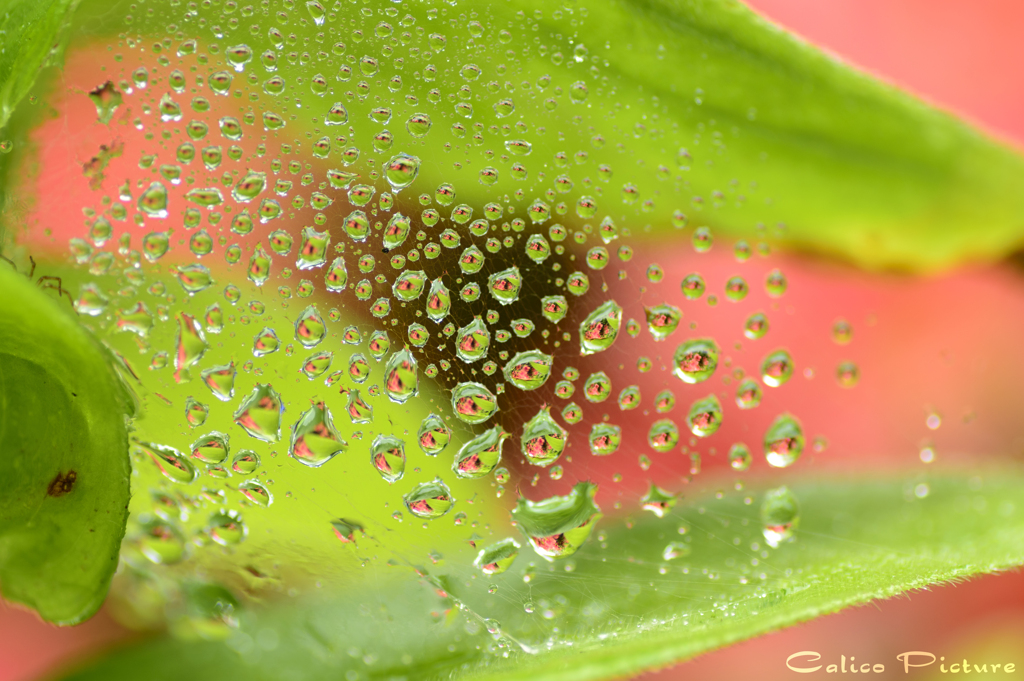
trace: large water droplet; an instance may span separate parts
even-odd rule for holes
[[[307,226],[301,231],[301,244],[297,256],[296,266],[301,270],[305,270],[320,267],[325,264],[330,243],[329,231],[319,232],[312,227]]]
[[[499,464],[502,454],[502,444],[509,435],[502,430],[500,426],[495,426],[472,439],[463,445],[456,455],[452,468],[459,478],[479,478],[491,472]]]
[[[452,392],[452,405],[455,415],[463,421],[472,424],[483,423],[492,417],[498,410],[497,397],[482,384],[474,382],[464,382],[457,385]]]
[[[723,418],[722,407],[715,394],[693,402],[687,416],[687,424],[691,432],[698,437],[707,437],[715,433],[721,425]]]
[[[411,223],[409,218],[400,213],[396,213],[389,221],[383,232],[383,246],[384,252],[388,252],[401,246],[406,240],[411,230]]]
[[[534,350],[517,353],[507,362],[503,370],[506,380],[522,390],[534,390],[542,386],[550,376],[553,360],[553,356]]]
[[[676,496],[665,490],[651,483],[649,490],[640,500],[642,509],[652,512],[659,518],[663,517],[676,505],[677,501]]]
[[[262,286],[266,282],[269,277],[271,262],[271,258],[263,248],[262,244],[258,244],[249,262],[247,273],[248,278],[258,287]]]
[[[451,431],[437,414],[429,414],[421,423],[417,432],[417,440],[421,449],[429,456],[436,456],[446,448],[451,438]]]
[[[166,218],[168,214],[167,208],[168,198],[166,187],[162,183],[154,181],[149,186],[142,194],[138,201],[138,209],[148,216],[155,218]]]
[[[609,300],[601,305],[585,318],[579,327],[580,343],[580,354],[585,356],[606,350],[615,342],[621,326],[622,308],[613,300]]]
[[[176,343],[176,349],[174,361],[175,371],[175,380],[179,382],[189,379],[188,368],[195,364],[200,360],[207,349],[208,345],[201,326],[194,317],[180,312],[178,318],[178,329]]]
[[[220,464],[226,459],[229,453],[229,436],[223,433],[216,431],[211,432],[197,439],[191,446],[191,457],[208,464]]]
[[[719,348],[713,339],[694,339],[681,344],[674,353],[674,374],[687,384],[695,384],[706,380],[713,374],[717,367],[719,356]]]
[[[148,456],[164,476],[174,482],[185,484],[192,482],[197,476],[196,468],[183,453],[169,446],[157,444],[139,442],[134,445],[132,451],[137,456]]]
[[[771,547],[776,548],[782,543],[790,540],[799,522],[799,507],[796,497],[785,485],[765,493],[760,512],[765,540]]]
[[[399,481],[404,475],[406,460],[403,440],[392,435],[378,434],[370,446],[371,462],[374,467],[387,482],[392,483]]]
[[[451,295],[448,289],[444,285],[440,277],[432,281],[426,306],[426,312],[428,317],[435,322],[439,322],[447,316],[451,308]]]
[[[261,384],[257,383],[250,394],[243,399],[233,416],[235,422],[252,437],[267,442],[277,442],[280,438],[281,415],[284,409],[280,394],[268,384]]]
[[[371,423],[373,420],[373,410],[371,406],[362,399],[358,389],[354,389],[350,391],[342,391],[342,394],[346,395],[346,409],[352,423],[359,424]]]
[[[488,288],[492,296],[502,305],[509,305],[517,300],[522,286],[522,276],[518,267],[514,266],[505,270],[492,274],[488,279]]]
[[[747,378],[743,380],[737,387],[736,396],[736,402],[740,409],[750,409],[755,408],[760,405],[762,397],[762,392],[758,383],[752,379]]]
[[[234,384],[237,371],[233,362],[226,365],[217,365],[201,371],[201,378],[213,394],[218,399],[222,401],[228,401],[233,398],[234,392]]]
[[[473,321],[458,330],[456,341],[456,351],[459,358],[464,362],[471,363],[486,357],[490,344],[490,333],[481,318],[477,316]]]
[[[742,443],[736,443],[731,446],[728,454],[728,458],[730,465],[734,470],[741,471],[747,470],[752,462],[752,455],[748,447]]]
[[[550,413],[550,408],[542,407],[535,416],[525,424],[521,441],[521,451],[531,464],[541,466],[547,466],[555,462],[565,450],[567,443],[567,431],[555,422]]]
[[[548,560],[570,556],[580,548],[590,535],[596,522],[603,516],[593,500],[598,486],[590,482],[580,482],[575,485],[569,495],[552,497],[536,502],[520,497],[512,515],[519,528],[523,531],[537,554]]]
[[[401,404],[418,394],[418,363],[407,346],[395,352],[389,359],[385,366],[384,373],[384,389],[391,401]]]
[[[418,483],[410,492],[403,496],[403,501],[410,512],[417,517],[425,519],[435,519],[448,513],[456,501],[452,496],[449,489],[440,478],[435,478],[432,482]]]
[[[392,157],[386,164],[384,170],[386,179],[396,194],[402,189],[410,185],[417,177],[421,163],[418,157],[403,153],[401,153]]]
[[[797,461],[801,454],[805,445],[805,437],[801,426],[798,420],[790,414],[782,414],[775,419],[766,431],[764,438],[764,448],[766,460],[771,466],[781,468],[790,466]]]
[[[503,573],[512,565],[519,553],[520,545],[511,538],[507,538],[483,548],[474,561],[474,566],[481,570],[485,575],[495,575]]]
[[[593,425],[589,436],[589,444],[592,454],[596,456],[607,456],[616,452],[621,444],[622,438],[622,431],[619,426],[607,423],[599,423]]]
[[[238,544],[247,536],[248,530],[242,519],[241,515],[235,510],[217,511],[211,515],[206,525],[206,531],[212,541],[222,546],[226,546]]]
[[[326,325],[314,306],[310,305],[304,310],[296,320],[295,325],[295,339],[306,348],[310,348],[314,347],[320,343],[326,335]]]
[[[645,308],[648,326],[648,328],[653,338],[657,341],[663,340],[673,333],[677,329],[683,314],[680,309],[674,306],[667,304],[663,304]]]
[[[310,409],[303,413],[293,426],[289,454],[305,465],[312,467],[319,467],[347,449],[347,445],[334,426],[331,412],[322,401],[311,404]]]
[[[763,382],[770,387],[778,387],[786,383],[791,377],[793,373],[793,363],[792,358],[787,350],[781,349],[773,352],[766,356],[761,365],[761,374]]]
[[[669,419],[662,419],[653,423],[649,430],[648,437],[648,443],[651,448],[658,452],[664,453],[673,449],[679,441],[679,430],[675,422]]]

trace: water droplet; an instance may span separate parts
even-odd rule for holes
[[[642,497],[640,501],[642,509],[653,512],[659,519],[663,517],[677,504],[677,498],[669,492],[657,486],[652,483],[647,493]]]
[[[737,471],[746,471],[752,463],[752,455],[748,447],[742,443],[736,443],[731,446],[728,454],[728,458],[731,468]]]
[[[512,564],[518,556],[520,545],[511,538],[507,538],[488,546],[480,551],[474,562],[474,566],[481,570],[485,575],[496,575],[505,572]]]
[[[581,350],[580,354],[585,356],[608,349],[615,341],[621,326],[622,308],[613,300],[609,300],[601,305],[585,318],[579,328]]]
[[[446,448],[451,438],[451,431],[444,423],[440,416],[432,413],[422,421],[417,432],[417,440],[421,449],[429,456],[436,456]]]
[[[739,276],[729,278],[725,285],[725,295],[728,300],[735,302],[741,301],[747,296],[748,290],[748,286],[745,280]]]
[[[296,266],[301,270],[313,269],[323,266],[326,262],[327,254],[330,243],[329,231],[319,232],[308,226],[302,229],[301,238],[301,244],[297,256]]]
[[[355,520],[339,518],[330,522],[336,537],[343,543],[352,543],[356,541],[356,533],[365,534],[365,530],[363,526]]]
[[[455,414],[458,418],[467,423],[474,424],[483,423],[492,417],[498,410],[497,397],[482,384],[474,382],[464,382],[458,384],[452,392],[452,407]]]
[[[799,522],[799,506],[796,498],[786,485],[766,492],[760,510],[764,537],[769,546],[776,548],[782,543],[790,540]]]
[[[652,424],[648,433],[648,445],[656,451],[664,453],[672,450],[679,443],[679,430],[675,422],[669,419],[660,419]]]
[[[216,431],[211,432],[197,439],[191,446],[191,456],[205,463],[212,464],[220,464],[226,459],[229,453],[229,436],[223,433]]]
[[[348,274],[346,265],[342,257],[338,256],[331,264],[325,276],[325,288],[331,292],[338,292],[343,290],[347,287],[348,279]]]
[[[403,440],[395,436],[380,434],[373,441],[370,448],[371,462],[374,467],[387,482],[392,483],[399,481],[404,475],[406,460]]]
[[[215,397],[222,401],[228,401],[233,398],[234,392],[234,383],[237,371],[233,362],[226,365],[219,365],[211,367],[202,371],[201,376],[202,381],[206,384]]]
[[[258,244],[249,262],[247,273],[248,278],[259,288],[266,282],[269,277],[271,258],[264,250],[262,244]]]
[[[280,438],[281,415],[284,409],[280,394],[268,384],[257,383],[250,394],[243,399],[233,416],[235,422],[252,437],[265,442],[277,442]]]
[[[208,268],[199,264],[192,264],[178,267],[177,278],[183,289],[191,295],[198,293],[208,288],[213,284],[213,279]]]
[[[667,304],[663,304],[645,308],[648,326],[648,328],[654,340],[659,341],[663,340],[673,333],[677,329],[682,317],[682,313],[680,309],[674,306]]]
[[[267,507],[273,503],[273,496],[269,490],[262,484],[255,480],[251,480],[241,483],[238,487],[238,491],[244,495],[249,501],[263,507]]]
[[[459,450],[454,459],[452,469],[458,477],[472,479],[483,477],[492,471],[501,461],[503,441],[510,436],[498,426],[494,426],[483,433],[466,442]]]
[[[317,311],[315,306],[311,305],[306,308],[296,320],[294,325],[295,331],[295,340],[307,348],[312,348],[319,344],[325,337],[327,329],[324,321]]]
[[[331,413],[323,402],[314,402],[293,426],[290,445],[289,454],[305,465],[316,468],[320,467],[337,455],[345,451],[348,445],[341,437],[334,425]]]
[[[234,472],[243,475],[247,475],[256,471],[260,465],[260,459],[258,454],[251,450],[240,450],[234,457],[232,461],[231,467]]]
[[[779,269],[774,269],[767,275],[765,285],[766,290],[769,296],[773,298],[777,298],[781,296],[786,292],[788,284],[784,275]]]
[[[754,340],[759,339],[767,333],[769,326],[767,317],[762,313],[754,313],[746,320],[744,328],[744,335],[749,339]]]
[[[304,360],[301,367],[302,373],[310,380],[317,378],[328,370],[333,360],[333,353],[329,351],[323,351],[311,355]]]
[[[209,414],[209,407],[195,400],[193,397],[189,396],[186,400],[185,410],[186,420],[192,428],[198,427],[204,424]]]
[[[710,378],[717,368],[719,356],[719,348],[713,339],[692,339],[678,346],[674,355],[674,369],[673,373],[685,383],[690,384],[700,383]]]
[[[176,349],[174,361],[175,371],[175,380],[179,382],[188,379],[188,368],[197,363],[209,347],[201,327],[194,317],[183,313],[178,313],[178,328],[176,342]]]
[[[607,456],[616,452],[621,444],[622,438],[621,427],[606,423],[593,424],[589,437],[589,444],[592,454],[596,456]]]
[[[392,157],[385,165],[384,172],[386,179],[396,193],[408,186],[415,180],[418,174],[421,162],[418,157],[404,153],[400,153]]]
[[[142,194],[138,201],[138,209],[148,216],[155,218],[166,218],[168,214],[167,208],[168,198],[166,187],[159,182],[154,181],[149,186]]]
[[[174,526],[164,520],[153,519],[139,523],[141,534],[138,539],[140,552],[148,559],[155,564],[173,564],[179,562],[184,558],[186,551],[186,544],[180,531]]]
[[[586,541],[596,523],[603,516],[593,500],[598,486],[590,482],[580,482],[575,485],[569,495],[552,497],[536,502],[520,497],[512,515],[518,527],[524,532],[537,554],[548,560],[567,557],[575,553]]]
[[[663,560],[668,561],[687,556],[691,553],[691,549],[690,545],[683,542],[669,542],[662,551],[662,556]]]
[[[403,501],[408,510],[417,517],[430,520],[438,518],[448,513],[456,501],[452,496],[449,489],[440,478],[436,478],[432,481],[419,483],[408,493],[403,496]]]
[[[442,282],[441,277],[433,280],[428,296],[426,307],[426,312],[428,317],[435,322],[439,322],[447,316],[451,308],[451,295],[449,291]]]
[[[395,279],[392,289],[395,296],[400,300],[407,302],[417,299],[422,293],[425,288],[427,279],[425,273],[421,270],[405,270]]]
[[[173,482],[184,484],[190,483],[197,478],[197,472],[195,467],[183,453],[169,446],[150,443],[139,442],[133,445],[132,451],[135,456],[149,457],[163,475]]]
[[[490,345],[490,333],[481,318],[477,316],[473,321],[458,330],[456,341],[456,352],[460,360],[467,363],[472,363],[486,356]]]
[[[784,348],[773,352],[766,356],[761,365],[761,374],[762,380],[767,386],[774,387],[778,387],[784,384],[789,380],[793,373],[793,362],[789,353]]]
[[[514,266],[510,268],[493,274],[488,279],[488,288],[492,296],[502,305],[509,305],[517,300],[522,286],[522,276],[518,267]]]
[[[253,348],[253,355],[257,357],[262,357],[271,354],[279,349],[280,345],[280,341],[275,331],[269,327],[265,327],[254,337]]]
[[[215,543],[224,546],[234,545],[239,543],[247,536],[248,530],[239,513],[233,510],[217,511],[211,515],[206,525],[206,532]]]
[[[352,423],[359,424],[371,423],[373,420],[373,412],[372,407],[363,400],[358,389],[352,389],[354,390],[341,392],[347,396],[346,409]]]
[[[838,344],[843,345],[849,343],[852,339],[853,329],[850,323],[843,319],[839,319],[834,324],[832,328],[832,336],[834,341]]]
[[[715,433],[721,425],[723,417],[721,405],[717,397],[711,395],[693,403],[688,413],[687,424],[691,432],[698,437],[707,437]]]
[[[625,411],[634,409],[638,407],[640,403],[641,397],[639,386],[631,385],[623,389],[620,393],[618,399],[618,403],[621,410]]]
[[[390,400],[401,405],[418,394],[418,365],[417,361],[408,348],[402,348],[394,353],[389,359],[385,366],[384,373],[384,389]]]
[[[699,253],[705,253],[709,251],[713,244],[713,237],[710,230],[706,227],[698,227],[694,232],[692,238],[692,243],[695,251]]]
[[[534,350],[518,353],[509,360],[504,367],[503,374],[508,381],[521,390],[534,390],[542,386],[550,376],[553,360],[553,356]]]
[[[426,136],[430,129],[432,122],[428,114],[422,113],[414,113],[407,121],[406,128],[410,135],[415,138],[422,138]]]
[[[547,319],[553,323],[557,323],[565,317],[568,311],[568,304],[565,296],[555,295],[543,297],[541,301],[542,305],[542,315]]]
[[[775,419],[766,431],[764,438],[764,449],[767,462],[773,467],[782,468],[790,466],[798,460],[805,446],[805,437],[801,426],[798,420],[790,414],[782,414]]]
[[[555,462],[564,451],[567,445],[567,431],[556,423],[550,414],[550,408],[545,406],[540,409],[537,414],[524,425],[523,434],[521,438],[521,451],[529,463],[540,466],[547,466]]]
[[[694,300],[698,299],[704,294],[706,286],[704,281],[701,275],[697,273],[692,273],[683,279],[681,283],[681,288],[684,295],[688,300]]]
[[[857,385],[859,378],[859,370],[856,364],[852,362],[843,362],[838,365],[836,374],[839,385],[844,388],[851,388]]]
[[[375,330],[371,335],[369,340],[368,347],[371,356],[378,362],[387,354],[390,349],[390,340],[386,331],[380,330]]]

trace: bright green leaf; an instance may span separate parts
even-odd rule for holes
[[[150,680],[187,678],[202,681],[242,676],[251,680],[344,678],[349,669],[367,678],[603,679],[679,661],[706,651],[856,604],[951,580],[1020,564],[1024,559],[1024,511],[1019,502],[1020,476],[994,473],[968,479],[902,480],[794,484],[803,516],[795,540],[770,550],[762,533],[759,505],[764,493],[737,492],[721,500],[709,499],[661,519],[646,514],[629,530],[620,518],[599,523],[593,539],[573,557],[576,570],[567,572],[564,560],[549,565],[524,549],[513,569],[499,576],[473,578],[456,557],[418,571],[431,574],[416,581],[410,567],[366,567],[368,589],[355,587],[334,600],[282,605],[242,619],[241,630],[225,643],[190,643],[165,638],[129,649],[72,676],[75,681],[133,679],[144,669]],[[671,541],[683,544],[678,557],[666,561],[662,554]],[[456,600],[464,605],[464,613],[447,625],[444,610],[458,606]],[[506,638],[506,648],[495,650],[488,626]],[[524,583],[523,572],[532,558],[537,567],[530,583]],[[437,595],[438,587],[452,595],[449,600]]]
[[[0,588],[5,599],[27,604],[47,620],[61,624],[74,624],[91,616],[104,600],[115,568],[128,513],[129,475],[126,416],[131,403],[110,362],[108,352],[67,312],[67,299],[55,300],[5,263],[0,263],[0,412]]]
[[[0,44],[3,48],[0,52],[0,129],[5,125],[18,103],[30,90],[41,68],[49,64],[62,47],[68,20],[79,0],[6,0],[0,14]]]

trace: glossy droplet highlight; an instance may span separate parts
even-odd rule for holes
[[[721,425],[723,417],[721,404],[716,396],[712,395],[696,401],[692,404],[687,416],[687,424],[691,432],[698,437],[707,437],[715,433]]]
[[[421,423],[417,432],[417,441],[423,452],[429,456],[436,456],[446,448],[451,438],[451,431],[437,414],[429,414]]]
[[[609,300],[601,305],[585,318],[579,327],[580,345],[580,354],[584,356],[607,350],[615,341],[621,328],[622,316],[622,308],[613,300]]]
[[[482,384],[474,382],[464,382],[457,385],[452,392],[452,407],[455,414],[461,421],[471,424],[483,423],[492,417],[498,410],[497,397]]]
[[[518,353],[510,359],[503,369],[503,374],[508,381],[521,390],[534,390],[542,386],[550,376],[553,360],[553,356],[534,350]]]
[[[542,407],[535,416],[524,425],[521,441],[521,451],[529,463],[539,466],[548,466],[555,462],[562,454],[566,448],[568,435],[566,430],[556,423],[550,414],[550,408]]]
[[[375,437],[370,447],[371,463],[385,481],[391,483],[397,482],[404,476],[406,459],[403,440],[395,436],[382,434]]]

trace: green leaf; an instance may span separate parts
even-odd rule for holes
[[[957,119],[848,66],[764,20],[734,0],[603,0],[586,5],[590,15],[579,35],[591,55],[609,63],[601,72],[614,84],[592,93],[586,102],[609,112],[607,122],[593,116],[607,140],[604,150],[593,150],[587,128],[568,121],[579,107],[565,107],[565,148],[586,148],[596,162],[609,162],[617,172],[600,210],[618,202],[617,188],[627,181],[639,188],[641,199],[655,199],[650,213],[633,213],[657,239],[672,234],[671,215],[676,208],[689,216],[691,224],[712,224],[736,235],[761,238],[754,226],[786,224],[784,239],[790,246],[840,256],[862,267],[928,271],[962,262],[998,259],[1024,244],[1024,159],[1016,152]],[[687,150],[684,194],[700,197],[701,203],[676,205],[653,193],[669,184],[658,177],[659,165],[677,171],[681,146]],[[623,163],[615,143],[633,129],[625,144],[643,165]],[[528,69],[537,75],[551,70],[551,64],[534,57]],[[543,10],[545,2],[514,2],[514,10]],[[559,30],[545,11],[540,35]],[[615,110],[614,101],[632,104]],[[610,122],[622,132],[610,134]],[[512,4],[497,10],[512,13]]]
[[[114,571],[127,518],[130,467],[128,462],[126,417],[132,405],[110,362],[109,353],[67,313],[67,299],[55,300],[4,263],[0,263],[0,420],[0,587],[4,598],[31,606],[46,620],[60,624],[74,624],[91,616],[104,600]]]
[[[521,554],[513,568],[500,576],[482,577],[465,569],[461,556],[448,556],[439,565],[416,568],[423,577],[415,581],[409,568],[367,566],[365,580],[335,598],[281,605],[243,617],[240,629],[227,643],[185,642],[165,638],[128,649],[69,677],[78,681],[132,679],[144,669],[151,680],[188,678],[201,681],[241,676],[254,680],[343,678],[349,669],[367,678],[603,679],[677,662],[725,645],[873,599],[1019,564],[1024,560],[1024,508],[1020,503],[1021,475],[996,473],[964,479],[809,482],[792,485],[803,513],[794,541],[767,549],[758,513],[762,495],[739,491],[720,499],[709,498],[661,519],[645,514],[629,530],[621,517],[599,524],[594,537],[568,562],[538,563],[528,584],[522,579],[532,555]],[[662,552],[670,542],[684,542],[683,556],[665,561]],[[505,648],[495,648],[487,627],[505,640]]]
[[[51,63],[55,55],[59,54],[67,37],[65,29],[78,0],[6,0],[0,18],[0,44],[4,45],[0,53],[0,129],[6,124],[18,103],[30,90],[41,68]]]

